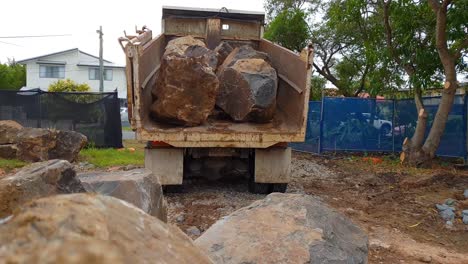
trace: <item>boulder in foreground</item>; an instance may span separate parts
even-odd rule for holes
[[[40,199],[33,202],[16,211],[12,217],[4,220],[0,227],[0,262],[11,263],[99,263],[105,264],[126,263],[212,263],[210,259],[200,251],[185,234],[176,227],[166,224],[124,201],[108,196],[85,194],[62,195]]]
[[[312,196],[293,194],[286,194],[272,193],[265,198],[239,210],[218,221],[196,240],[195,244],[206,251],[216,263],[308,263],[367,263],[368,245],[366,234],[349,220]]]
[[[49,161],[34,163],[23,168],[14,175],[0,179],[0,218],[8,216],[17,208],[23,204],[32,200],[48,196],[59,194],[63,194],[81,192],[86,192],[78,179],[72,165],[68,161],[62,160],[51,160]]]
[[[144,212],[154,216],[165,222],[167,221],[167,209],[166,202],[163,196],[162,188],[158,178],[151,171],[144,169],[133,169],[135,170],[110,172],[100,172],[80,174],[79,177],[86,191],[115,197],[130,203],[144,211]]]

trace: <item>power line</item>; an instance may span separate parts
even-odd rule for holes
[[[11,45],[18,46],[19,47],[23,47],[23,46],[16,44],[8,42],[2,41],[0,41],[0,43]]]
[[[32,35],[14,36],[0,36],[0,39],[4,39],[19,38],[34,38],[51,37],[57,37],[72,36],[72,34],[60,34],[56,35]]]

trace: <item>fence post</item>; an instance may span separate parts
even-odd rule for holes
[[[321,154],[322,152],[322,148],[323,148],[322,144],[323,136],[323,125],[324,109],[324,99],[325,99],[324,95],[324,91],[322,90],[321,106],[320,115],[319,135],[319,146],[318,153]]]
[[[467,140],[468,132],[468,126],[467,122],[468,122],[467,118],[468,114],[468,105],[467,100],[468,98],[465,90],[463,109],[463,127],[464,125],[463,137],[465,149],[464,154],[464,165],[467,165],[468,161],[468,138]]]
[[[395,129],[395,124],[396,124],[395,120],[396,104],[396,100],[394,99],[392,99],[393,104],[392,119],[392,132],[391,130],[392,136],[392,152],[394,155],[395,151],[395,133],[394,135]],[[401,135],[401,130],[400,133]]]
[[[39,118],[38,127],[41,128],[42,128],[42,92],[40,92],[42,91],[38,92],[38,96],[39,112]]]

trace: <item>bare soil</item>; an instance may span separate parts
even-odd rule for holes
[[[369,263],[468,263],[468,225],[463,224],[458,214],[464,209],[468,209],[468,202],[462,195],[464,189],[468,189],[468,171],[458,170],[450,163],[428,169],[418,169],[403,167],[393,159],[378,157],[374,158],[349,156],[335,157],[326,157],[294,152],[292,164],[292,179],[287,192],[294,193],[304,193],[317,196],[334,208],[348,216],[369,234]],[[219,219],[252,202],[266,196],[250,194],[247,189],[247,181],[243,179],[211,182],[201,179],[194,179],[187,182],[182,193],[167,194],[169,222],[178,226],[194,239],[199,236],[186,230],[191,227],[196,226],[202,233]],[[435,203],[442,203],[448,198],[456,199],[457,217],[452,227],[447,227],[435,208]]]

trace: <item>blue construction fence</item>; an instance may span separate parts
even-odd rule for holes
[[[292,148],[296,150],[314,153],[346,151],[355,152],[400,152],[404,139],[413,135],[417,121],[417,110],[413,99],[390,100],[354,98],[325,97],[320,101],[309,101],[308,121],[306,133],[306,139],[304,143],[291,143]],[[437,156],[454,157],[462,157],[466,159],[467,153],[466,143],[467,137],[467,104],[465,95],[457,95],[452,108],[437,152]],[[425,97],[423,100],[428,116],[427,136],[442,97]]]

